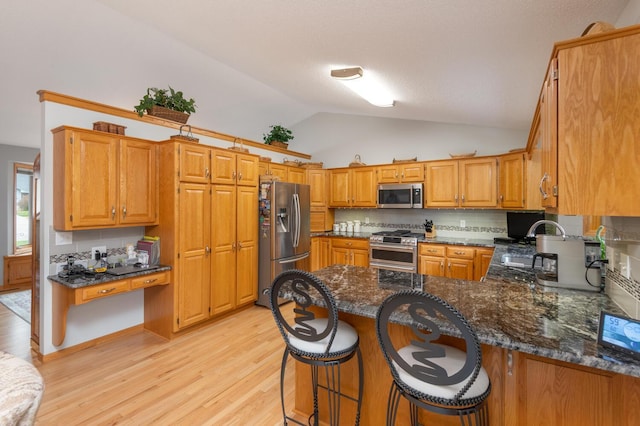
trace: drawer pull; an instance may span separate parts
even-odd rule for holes
[[[112,288],[99,290],[98,293],[101,294],[106,294],[111,292],[117,289],[114,287]]]
[[[429,253],[435,253],[438,251],[435,249],[431,249],[427,250]]]
[[[158,280],[159,279],[156,278],[152,279],[148,279],[144,281],[145,284],[149,284],[154,282]]]

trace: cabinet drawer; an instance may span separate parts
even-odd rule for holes
[[[369,250],[369,241],[365,239],[350,238],[344,239],[337,239],[333,238],[331,242],[332,247],[344,248],[351,249],[358,249]]]
[[[445,256],[445,252],[446,246],[440,245],[420,244],[419,249],[419,254],[422,255],[432,256],[443,257]]]
[[[95,299],[129,291],[130,287],[130,283],[129,280],[120,280],[98,285],[78,289],[76,293],[76,299],[78,299],[78,295],[80,300],[76,300],[77,304],[86,302]]]
[[[473,260],[475,253],[475,249],[473,248],[457,246],[446,246],[446,256],[450,258],[454,258],[469,259]]]
[[[159,285],[164,285],[169,283],[169,271],[137,277],[131,279],[131,290]]]

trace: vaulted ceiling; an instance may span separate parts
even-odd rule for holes
[[[468,124],[511,129],[525,129],[529,127],[553,42],[576,37],[593,21],[617,22],[629,0],[446,0],[209,0],[84,0],[30,1],[8,0],[0,4],[0,83],[4,96],[0,102],[0,143],[39,147],[39,105],[35,91],[41,88],[125,108],[133,108],[147,87],[170,84],[196,98],[200,109],[193,124],[249,138],[257,138],[268,123],[281,122],[290,126],[321,111],[391,118]],[[396,100],[395,108],[375,108],[329,77],[331,67],[358,65],[385,81]]]

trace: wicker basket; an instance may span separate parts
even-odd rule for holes
[[[280,141],[275,141],[275,140],[270,142],[271,145],[277,147],[284,149],[288,149],[288,144]]]
[[[146,111],[148,115],[173,121],[184,124],[186,123],[190,115],[182,112],[172,110],[168,108],[163,107],[155,105],[150,109]]]
[[[359,154],[355,155],[354,160],[349,165],[349,167],[357,167],[366,166],[366,164],[362,162],[361,163],[361,158]]]
[[[126,127],[119,125],[107,122],[100,121],[93,123],[93,129],[99,131],[107,132],[122,135],[124,135]]]
[[[175,139],[180,140],[197,143],[199,143],[199,139],[194,137],[193,136],[190,125],[182,125],[179,130],[179,134],[171,136],[171,139]],[[183,133],[183,128],[188,128],[188,129],[184,135]]]
[[[311,169],[322,168],[323,166],[323,162],[308,162],[306,163],[301,163],[300,167]]]

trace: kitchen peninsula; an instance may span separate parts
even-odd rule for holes
[[[491,268],[484,282],[477,282],[343,265],[334,265],[314,272],[331,290],[335,297],[341,318],[355,327],[360,336],[365,368],[365,386],[361,424],[378,424],[385,416],[387,397],[391,377],[378,346],[375,333],[375,314],[378,307],[387,296],[398,290],[415,288],[440,296],[461,311],[476,330],[483,349],[483,365],[491,376],[492,390],[489,400],[491,425],[570,425],[575,424],[628,425],[635,424],[640,413],[640,362],[597,348],[596,337],[600,310],[623,312],[605,295],[600,293],[540,288],[523,278],[519,281]],[[310,412],[311,399],[307,394],[307,372],[297,365],[296,386],[296,409],[303,413]],[[398,324],[394,331],[403,339],[410,335],[406,322]],[[459,345],[462,341],[453,334],[444,338],[450,344]],[[407,406],[401,405],[400,417],[407,415]],[[342,410],[348,412],[351,408],[347,401]],[[438,418],[437,424],[446,424],[447,419]],[[351,370],[343,376],[351,379]]]

